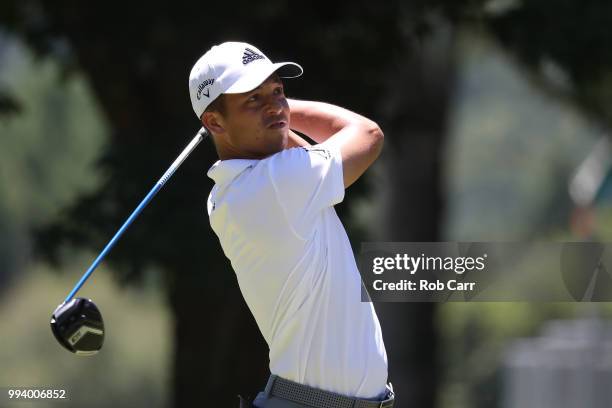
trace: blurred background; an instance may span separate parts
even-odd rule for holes
[[[612,235],[612,199],[610,125],[612,118],[612,3],[602,0],[477,0],[289,2],[279,0],[158,4],[25,0],[4,0],[0,7],[0,387],[51,387],[67,389],[71,400],[55,405],[66,407],[157,407],[238,406],[237,394],[254,396],[267,381],[267,348],[240,294],[232,270],[208,224],[204,203],[212,184],[205,173],[217,158],[209,141],[200,146],[132,226],[78,295],[94,299],[106,320],[106,344],[96,357],[74,357],[56,343],[48,324],[51,315],[98,253],[199,127],[188,100],[187,79],[192,65],[211,45],[228,40],[250,41],[274,60],[290,60],[303,64],[305,76],[285,83],[288,96],[336,103],[375,119],[386,133],[385,151],[375,165],[349,192],[337,209],[357,250],[361,241],[608,241]],[[608,303],[498,303],[377,303],[398,408],[537,407],[610,407],[612,398],[612,308]]]

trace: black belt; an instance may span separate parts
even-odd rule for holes
[[[391,387],[387,386],[388,392],[383,401],[376,401],[353,398],[301,384],[288,380],[282,378],[275,375],[271,375],[266,386],[266,393],[270,395],[285,399],[300,404],[310,406],[314,408],[392,408],[394,404],[394,394]]]

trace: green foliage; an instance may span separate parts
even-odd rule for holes
[[[82,77],[77,75],[61,80],[59,65],[51,59],[37,60],[22,44],[14,39],[7,40],[3,55],[6,62],[0,74],[0,83],[19,99],[21,107],[20,114],[0,117],[0,226],[0,247],[7,252],[1,259],[3,272],[10,271],[27,252],[29,244],[28,231],[49,222],[59,211],[78,195],[97,188],[100,176],[92,166],[102,146],[106,130],[98,109]]]
[[[53,309],[66,294],[66,289],[72,285],[79,275],[80,267],[88,262],[92,254],[73,254],[66,268],[75,272],[59,275],[47,267],[35,264],[28,268],[26,277],[13,287],[8,296],[0,298],[0,337],[3,346],[0,350],[0,387],[50,387],[67,390],[68,400],[55,404],[18,402],[1,406],[8,408],[53,406],[69,408],[78,407],[106,408],[110,406],[123,407],[143,407],[160,408],[168,406],[170,369],[172,352],[171,317],[159,294],[159,286],[154,283],[138,290],[127,290],[118,286],[112,278],[112,272],[103,267],[94,278],[95,286],[85,286],[81,295],[94,298],[103,315],[106,331],[105,344],[97,355],[86,357],[76,356],[60,346],[54,338],[49,325],[49,320]]]
[[[531,0],[524,1],[504,14],[490,19],[489,25],[506,48],[512,50],[535,71],[539,72],[546,63],[556,64],[568,77],[571,97],[593,115],[610,125],[612,118],[612,111],[608,108],[612,102],[612,56],[609,45],[612,41],[612,3],[605,0],[565,0],[561,1]]]
[[[543,91],[542,87],[534,86],[518,61],[509,57],[490,37],[464,29],[458,43],[459,67],[454,117],[446,159],[446,177],[448,198],[446,238],[450,240],[477,241],[525,241],[560,242],[577,240],[569,231],[569,198],[567,194],[567,184],[572,172],[590,151],[598,136],[598,129],[582,115],[576,106]],[[601,304],[502,302],[447,303],[439,306],[437,318],[441,341],[440,370],[444,373],[440,389],[440,408],[487,408],[500,407],[503,392],[502,367],[505,351],[517,338],[537,336],[543,324],[552,319],[566,319],[597,315],[609,319],[612,315],[612,303]],[[596,209],[595,238],[608,243],[612,235],[612,212],[609,206]],[[519,261],[508,268],[510,272],[523,270]],[[537,287],[537,280],[530,275],[528,286]],[[556,283],[545,281],[551,287]]]
[[[17,387],[52,386],[68,390],[69,400],[57,406],[76,407],[141,406],[164,407],[168,398],[169,367],[171,356],[170,316],[160,298],[158,284],[135,291],[122,291],[111,278],[113,272],[102,267],[94,279],[95,287],[85,286],[81,295],[94,297],[106,320],[107,336],[102,353],[90,358],[78,357],[65,351],[53,338],[49,325],[50,314],[77,279],[94,254],[70,253],[63,265],[64,273],[31,262],[30,254],[31,240],[30,231],[49,222],[79,195],[98,189],[102,175],[93,165],[104,147],[108,129],[83,75],[65,76],[57,61],[49,58],[37,58],[15,38],[3,37],[5,47],[1,50],[4,64],[0,73],[0,85],[20,101],[20,110],[17,114],[0,116],[0,290],[0,338],[4,347],[0,352],[0,385]],[[9,273],[18,273],[19,278],[10,286],[5,281]],[[8,407],[41,405],[19,402]]]
[[[586,119],[574,106],[545,93],[528,81],[520,64],[507,56],[491,38],[470,30],[462,30],[457,47],[460,63],[452,124],[445,156],[445,177],[448,197],[446,235],[448,240],[518,240],[539,236],[543,231],[568,225],[571,204],[568,192],[568,181],[574,170],[587,155],[597,139],[599,129]]]

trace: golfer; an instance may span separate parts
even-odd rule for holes
[[[196,115],[211,134],[219,159],[207,173],[215,182],[208,199],[207,207],[211,225],[233,267],[242,293],[269,347],[270,377],[264,391],[259,393],[251,405],[260,408],[337,407],[384,408],[393,407],[393,392],[387,381],[387,358],[379,322],[372,303],[361,302],[361,280],[347,234],[333,207],[344,199],[345,190],[360,177],[379,155],[383,144],[383,134],[376,122],[332,104],[286,99],[281,78],[300,77],[303,68],[292,62],[273,63],[257,48],[246,43],[227,42],[210,48],[192,67],[189,80],[190,99]],[[306,134],[318,144],[312,146],[292,130]],[[241,398],[241,406],[250,406]]]

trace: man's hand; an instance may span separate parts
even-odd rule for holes
[[[358,114],[337,106],[320,102],[304,101],[289,99],[289,105],[291,110],[290,127],[307,135],[317,142],[336,147],[340,150],[342,158],[344,186],[346,188],[356,181],[374,161],[381,152],[384,138],[383,132],[376,123]]]

